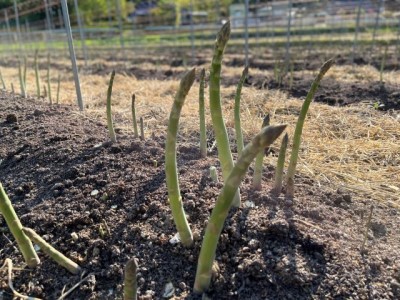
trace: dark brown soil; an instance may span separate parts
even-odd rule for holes
[[[200,299],[192,291],[203,231],[222,184],[212,183],[208,175],[209,166],[218,164],[215,154],[206,159],[199,159],[196,140],[188,136],[181,138],[178,155],[183,202],[197,242],[188,250],[179,244],[173,246],[169,241],[176,233],[167,200],[164,170],[164,136],[156,136],[145,141],[135,140],[130,133],[118,133],[118,143],[110,144],[105,126],[94,121],[69,106],[51,107],[29,99],[20,99],[1,92],[0,101],[0,178],[24,226],[31,227],[62,252],[77,262],[89,277],[66,299],[112,299],[121,298],[124,265],[131,256],[139,259],[138,285],[141,299],[162,299],[165,284],[171,282],[175,288],[174,299]],[[310,178],[297,178],[296,197],[293,202],[269,196],[273,167],[265,166],[262,192],[253,192],[251,188],[251,169],[242,186],[242,208],[232,210],[226,222],[218,247],[216,258],[219,268],[215,275],[208,296],[213,299],[395,299],[400,297],[399,231],[400,223],[399,212],[376,202],[365,253],[360,253],[367,216],[372,199],[362,199],[345,191],[320,187]],[[14,287],[21,293],[46,299],[57,299],[65,285],[67,290],[80,281],[80,276],[72,275],[39,252],[42,263],[36,270],[13,270]],[[0,259],[10,258],[17,267],[23,265],[22,257],[2,217],[0,217]],[[0,295],[5,299],[12,299],[6,280],[6,271],[0,273]],[[79,235],[77,241],[72,238],[71,233]],[[250,200],[255,207],[247,207]]]

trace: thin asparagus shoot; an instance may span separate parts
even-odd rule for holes
[[[26,97],[26,93],[25,86],[23,78],[21,63],[19,61],[18,64],[18,72],[20,84],[21,94],[24,98]]]
[[[73,274],[77,274],[80,273],[81,269],[77,264],[65,256],[60,252],[53,247],[48,243],[33,230],[29,228],[25,227],[21,229],[32,241],[38,245],[43,252],[51,258],[57,263],[66,269]]]
[[[3,89],[6,90],[6,87],[2,74],[0,69],[0,79]]]
[[[280,193],[282,189],[283,172],[286,153],[286,151],[288,143],[288,136],[287,132],[282,140],[282,141],[278,157],[277,166],[275,171],[274,182],[274,186],[271,192],[272,192],[273,195],[278,196]]]
[[[277,125],[263,128],[243,150],[242,154],[239,158],[225,182],[220,194],[218,197],[206,228],[198,261],[196,276],[194,286],[195,292],[202,293],[209,288],[211,279],[212,267],[214,260],[218,241],[223,228],[224,223],[229,211],[237,189],[249,166],[259,152],[270,145],[283,131],[287,125]]]
[[[227,21],[222,27],[217,36],[215,43],[214,52],[212,60],[210,72],[209,95],[210,107],[212,123],[213,125],[218,152],[218,157],[221,165],[222,173],[224,180],[227,179],[234,165],[227,132],[222,113],[220,89],[221,64],[225,48],[230,36],[230,21]],[[233,202],[233,206],[240,207],[240,191],[238,189]]]
[[[263,163],[264,153],[264,149],[257,154],[255,161],[255,164],[253,178],[253,189],[256,190],[261,190],[262,175]],[[263,121],[261,129],[269,125],[270,123],[270,117],[268,113],[264,118]]]
[[[182,79],[171,110],[168,127],[165,150],[165,170],[169,201],[174,221],[182,243],[182,244],[187,247],[193,244],[193,236],[183,208],[182,199],[180,192],[177,166],[176,155],[176,142],[180,115],[186,97],[195,79],[195,69],[193,69],[186,73]]]
[[[108,89],[107,94],[107,123],[110,137],[112,142],[114,143],[117,141],[116,138],[116,137],[113,124],[111,106],[111,100],[113,84],[114,79],[115,75],[115,71],[113,70],[110,77]]]
[[[40,96],[40,78],[39,74],[38,57],[38,50],[37,48],[35,52],[34,65],[35,70],[36,84],[37,97],[39,100]]]
[[[140,117],[140,139],[143,140],[145,139],[144,128],[144,122],[143,117]]]
[[[48,53],[47,60],[48,67],[47,68],[47,89],[48,97],[50,104],[51,106],[52,104],[52,99],[51,90],[50,73],[50,59],[51,61],[50,53]]]
[[[60,85],[61,77],[59,73],[57,81],[57,93],[56,97],[57,95],[56,102],[57,106],[59,103]]]
[[[135,101],[136,97],[135,94],[132,94],[131,103],[132,118],[133,124],[134,133],[134,137],[137,138],[139,137],[138,130],[136,115]]]
[[[248,66],[246,66],[242,72],[242,73],[241,77],[237,86],[235,98],[234,113],[234,121],[236,136],[237,146],[237,150],[238,156],[240,156],[244,147],[243,136],[241,124],[240,111],[240,107],[241,93],[243,85],[247,77],[248,73]]]
[[[206,132],[205,111],[204,96],[205,82],[205,71],[204,67],[201,71],[200,76],[199,98],[199,108],[200,130],[200,154],[203,159],[207,156],[207,141]]]
[[[0,184],[0,211],[4,218],[11,232],[14,237],[21,252],[27,265],[32,268],[36,267],[40,262],[39,258],[33,247],[31,240],[26,236],[22,230],[23,227],[13,207],[11,202],[6,193],[1,183]]]
[[[302,131],[307,113],[310,105],[313,99],[320,82],[324,76],[334,63],[334,59],[330,59],[324,63],[314,81],[312,84],[304,102],[301,109],[296,126],[295,131],[293,138],[293,143],[289,165],[288,167],[287,180],[286,197],[290,199],[294,197],[294,179],[299,151],[300,148]]]
[[[138,260],[135,258],[133,258],[129,260],[125,266],[124,285],[124,300],[136,300],[137,298],[137,280]]]

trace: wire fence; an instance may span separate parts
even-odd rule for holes
[[[176,24],[176,16],[160,17],[152,15],[151,7],[122,12],[119,1],[107,0],[107,14],[93,19],[92,24],[85,24],[84,13],[78,9],[78,0],[69,0],[68,5],[71,16],[72,32],[79,57],[86,61],[101,51],[118,50],[147,51],[151,49],[162,51],[167,49],[181,47],[191,49],[193,57],[195,49],[211,45],[220,26],[229,18],[232,25],[231,45],[248,45],[243,48],[243,54],[247,56],[249,49],[260,47],[271,47],[287,55],[291,46],[304,45],[319,47],[328,47],[337,46],[352,52],[359,51],[358,44],[369,43],[373,49],[375,45],[388,43],[395,46],[395,53],[399,54],[400,2],[378,0],[374,1],[365,0],[349,1],[287,1],[257,2],[249,5],[247,1],[229,6],[228,14],[222,14],[216,0],[215,11],[195,11],[191,6],[181,10],[181,21]],[[36,50],[67,53],[68,49],[65,25],[63,20],[60,0],[31,0],[19,2],[14,1],[13,5],[0,11],[0,51],[2,56],[26,55]]]

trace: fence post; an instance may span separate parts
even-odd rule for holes
[[[354,64],[354,62],[356,49],[358,38],[359,29],[360,25],[360,21],[361,9],[363,0],[359,0],[358,8],[357,12],[356,23],[355,33],[354,38],[352,50],[352,58],[351,60],[353,66]]]
[[[245,65],[248,66],[249,62],[249,43],[248,24],[248,20],[249,4],[249,0],[245,0],[245,14],[244,18],[245,34],[244,32],[245,38]]]
[[[81,92],[80,85],[79,76],[76,61],[75,52],[73,44],[72,32],[71,31],[70,21],[67,4],[66,0],[61,0],[63,16],[64,18],[64,23],[68,40],[69,50],[72,66],[72,70],[73,72],[75,85],[78,104],[81,111],[85,110],[84,109],[84,106]]]

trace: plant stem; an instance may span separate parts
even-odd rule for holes
[[[56,103],[58,106],[59,102],[60,86],[60,83],[61,77],[59,73],[58,77],[57,86],[57,94]]]
[[[211,116],[217,144],[218,154],[222,170],[224,180],[227,179],[234,165],[227,132],[223,117],[220,96],[220,88],[221,64],[225,48],[230,36],[230,20],[223,25],[223,26],[217,35],[211,67],[210,74],[210,84],[209,88]],[[240,207],[240,191],[238,189],[233,202],[233,206]]]
[[[2,84],[4,91],[6,88],[5,84],[2,74],[0,69],[0,71],[0,80]]]
[[[132,94],[131,108],[132,112],[133,125],[134,133],[134,137],[137,138],[139,137],[138,130],[136,115],[135,102],[135,94]]]
[[[240,156],[244,147],[243,137],[241,124],[240,113],[240,107],[241,93],[244,82],[247,77],[248,73],[248,66],[246,66],[243,71],[236,90],[234,109],[234,120],[236,136],[237,146],[237,150],[238,156]]]
[[[169,119],[168,129],[165,152],[165,169],[167,186],[170,205],[176,227],[183,245],[188,246],[192,245],[193,241],[193,236],[186,217],[182,202],[182,198],[180,193],[176,157],[176,142],[179,123],[180,113],[186,97],[195,79],[195,69],[193,69],[185,74],[180,83],[179,89],[174,100]]]
[[[253,179],[253,189],[257,190],[261,190],[262,172],[263,167],[264,149],[261,149],[263,150],[259,152],[256,157],[254,170]],[[270,122],[270,117],[268,113],[263,119],[262,128],[269,126]]]
[[[314,81],[312,84],[304,102],[301,109],[296,126],[295,131],[293,138],[293,143],[290,161],[289,163],[287,177],[287,186],[286,195],[289,199],[294,197],[294,178],[297,162],[301,141],[302,130],[303,128],[307,112],[311,103],[313,99],[320,82],[326,73],[331,67],[334,63],[334,59],[330,59],[324,63]]]
[[[257,154],[263,149],[272,143],[283,131],[287,125],[278,125],[276,126],[270,126],[263,128],[243,150],[242,154],[239,158],[227,179],[216,202],[207,225],[198,261],[197,270],[194,287],[195,292],[201,293],[208,289],[211,279],[212,267],[214,260],[218,241],[225,221],[233,201],[235,193],[249,166]]]
[[[199,98],[199,108],[200,130],[200,154],[203,159],[207,156],[207,145],[206,132],[205,111],[204,97],[205,81],[205,71],[204,67],[201,71],[200,76]]]
[[[145,139],[144,130],[144,121],[142,117],[140,117],[140,132],[141,134],[140,139],[143,140]]]
[[[47,72],[47,88],[48,98],[50,102],[50,105],[52,105],[51,87],[50,76],[50,53],[48,53],[47,61],[48,65]]]
[[[38,258],[37,254],[34,249],[32,243],[22,230],[22,225],[13,207],[11,202],[8,197],[0,182],[0,211],[4,218],[11,232],[15,239],[22,254],[27,265],[32,268],[36,267],[40,263],[40,259]]]
[[[135,258],[131,258],[127,263],[125,267],[124,286],[124,300],[136,300],[137,298],[137,278],[138,260]]]
[[[33,230],[29,228],[24,227],[22,230],[29,238],[39,246],[41,250],[51,258],[57,263],[68,270],[69,271],[73,274],[78,274],[81,270],[81,268],[74,262],[65,256],[60,252],[53,247],[48,243]]]
[[[20,85],[21,90],[21,94],[25,99],[26,95],[25,84],[24,85],[22,70],[20,60],[18,63],[18,70]]]
[[[27,59],[25,55],[23,59],[24,65],[23,74],[23,78],[25,90],[25,94],[27,90],[27,83],[26,79],[27,73]]]
[[[282,141],[279,153],[276,170],[275,171],[274,183],[274,187],[271,191],[273,195],[278,196],[280,193],[282,189],[283,170],[285,161],[286,151],[288,143],[288,136],[287,132],[282,140]]]
[[[38,57],[38,50],[36,50],[35,52],[34,65],[35,71],[36,83],[37,97],[39,100],[40,96],[40,79],[39,74]]]
[[[111,108],[111,99],[113,84],[114,79],[115,75],[115,71],[113,70],[111,74],[107,94],[107,123],[110,137],[112,142],[114,143],[117,141],[113,125],[112,115]]]
[[[216,183],[219,182],[217,172],[217,170],[215,166],[211,166],[209,169],[210,173],[210,178],[211,176],[212,181]]]
[[[388,49],[388,44],[386,44],[383,57],[382,58],[380,70],[380,83],[382,86],[383,82],[383,72],[385,67],[387,55]]]

